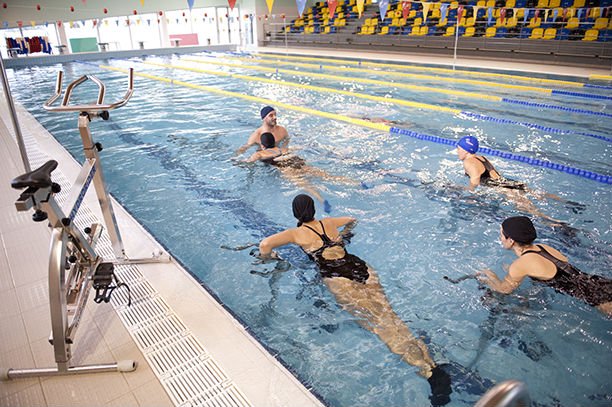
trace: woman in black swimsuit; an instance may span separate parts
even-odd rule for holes
[[[305,160],[288,151],[288,149],[283,147],[275,147],[275,141],[274,136],[270,133],[263,133],[260,138],[263,149],[253,153],[247,161],[261,161],[278,168],[282,175],[302,189],[317,198],[320,202],[328,205],[318,191],[318,189],[305,179],[304,176],[311,175],[321,178],[332,179],[348,183],[358,184],[358,181],[346,177],[340,176],[332,175],[321,169],[306,164]]]
[[[314,220],[315,211],[313,198],[302,194],[293,199],[293,213],[298,221],[298,227],[275,234],[264,239],[259,245],[260,255],[265,259],[277,254],[272,249],[292,243],[298,244],[310,258],[316,262],[324,282],[329,290],[343,308],[359,319],[360,326],[375,334],[394,352],[409,364],[418,368],[419,374],[427,379],[432,389],[431,401],[435,405],[444,405],[450,401],[450,378],[431,358],[424,342],[414,337],[407,326],[392,309],[375,272],[367,263],[356,256],[346,252],[342,240],[356,224],[356,219],[351,217],[327,217],[320,220]],[[339,233],[337,229],[343,226],[343,230]]]
[[[601,276],[584,273],[569,263],[567,258],[554,248],[546,245],[534,245],[533,243],[537,236],[536,231],[530,219],[523,216],[517,216],[506,219],[502,224],[500,235],[502,246],[506,249],[514,251],[519,257],[513,264],[508,267],[506,276],[500,281],[494,272],[490,270],[483,270],[476,276],[480,281],[487,284],[491,289],[503,293],[510,293],[520,285],[523,278],[527,277],[551,287],[558,292],[571,295],[589,304],[608,316],[612,316],[612,280]]]

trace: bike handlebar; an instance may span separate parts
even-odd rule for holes
[[[122,106],[128,102],[133,93],[133,68],[129,68],[128,89],[123,99],[118,102],[110,104],[103,104],[105,93],[105,86],[98,78],[93,75],[88,76],[84,75],[68,85],[66,92],[60,106],[51,106],[61,95],[62,89],[63,71],[59,71],[56,86],[56,90],[54,95],[43,104],[43,108],[48,111],[59,112],[77,111],[82,112],[101,111],[108,111]],[[68,106],[69,99],[74,88],[85,81],[90,78],[97,84],[99,88],[98,97],[96,103],[74,106]]]

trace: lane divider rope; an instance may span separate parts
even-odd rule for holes
[[[491,77],[504,78],[527,81],[531,81],[580,87],[586,87],[604,89],[612,89],[612,86],[586,84],[578,82],[540,78],[506,74],[463,70],[456,70],[445,68],[428,67],[412,65],[381,63],[377,63],[366,60],[361,60],[357,61],[342,59],[330,59],[315,57],[289,56],[284,54],[266,53],[259,53],[255,54],[247,53],[241,55],[249,55],[253,57],[268,58],[277,58],[297,60],[322,61],[322,62],[341,63],[360,66],[364,65],[393,68],[452,73],[457,73],[469,75]],[[589,75],[589,79],[597,79],[612,80],[612,76],[604,75]]]
[[[327,69],[327,70],[346,71],[360,73],[371,73],[379,75],[386,75],[406,77],[428,80],[452,82],[457,83],[482,85],[487,86],[507,88],[528,91],[542,92],[548,94],[552,94],[557,93],[588,98],[612,100],[612,96],[586,94],[575,92],[558,91],[551,89],[505,84],[454,78],[430,76],[426,75],[402,73],[403,72],[394,72],[366,69],[343,67],[336,67],[313,64],[295,63],[280,61],[269,61],[258,59],[220,56],[215,58],[238,60],[271,64],[277,64],[297,66],[322,70]],[[552,109],[566,110],[567,108],[551,105],[542,105]],[[211,63],[201,60],[192,60],[192,61],[204,63]],[[601,114],[598,112],[593,112],[593,114]],[[438,88],[430,88],[430,90],[434,90]],[[295,71],[301,74],[301,71]]]
[[[173,84],[192,88],[231,97],[234,97],[257,102],[263,104],[276,106],[313,115],[346,122],[352,124],[387,132],[403,135],[427,141],[456,146],[457,141],[435,136],[431,136],[389,126],[384,124],[371,122],[367,120],[353,118],[341,115],[288,104],[272,100],[209,87],[138,72],[134,72],[134,75]],[[501,158],[514,160],[563,172],[599,182],[608,184],[612,184],[612,177],[563,165],[557,164],[544,160],[533,159],[510,153],[502,152],[484,147],[480,147],[478,151],[484,154],[489,154],[497,156]],[[99,65],[83,61],[74,61],[76,62],[94,66],[104,69],[126,73],[129,70],[105,65]]]
[[[536,124],[492,117],[459,110],[451,108],[385,97],[378,96],[366,95],[359,93],[327,88],[284,81],[274,80],[266,78],[260,78],[243,75],[231,74],[224,72],[212,71],[195,68],[141,61],[136,61],[143,64],[157,66],[174,69],[178,69],[221,76],[230,76],[241,79],[265,82],[278,84],[323,92],[343,94],[349,96],[378,101],[388,103],[392,103],[412,107],[445,112],[453,114],[462,114],[466,116],[488,121],[518,125],[524,127],[538,129],[558,134],[574,134],[591,137],[609,142],[612,142],[612,138],[593,134],[557,129]],[[572,112],[579,109],[571,109]],[[268,68],[267,69],[272,70],[275,68]]]

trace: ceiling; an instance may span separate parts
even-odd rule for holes
[[[80,20],[109,17],[133,15],[135,10],[137,14],[155,13],[162,11],[189,9],[188,0],[0,0],[0,28],[17,26],[20,20],[24,26],[31,25],[32,20],[37,24],[43,24],[47,22]],[[255,11],[261,14],[268,13],[266,0],[236,0],[235,6],[243,10]],[[272,12],[287,13],[290,9],[295,9],[297,15],[297,8],[295,0],[274,0]],[[220,7],[228,7],[228,0],[193,0],[193,8]],[[72,6],[75,11],[70,11]],[[314,3],[311,0],[306,3]],[[40,10],[36,7],[40,5]]]

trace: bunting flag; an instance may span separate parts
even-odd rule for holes
[[[34,26],[35,28],[35,21],[30,21],[30,22],[33,28]]]
[[[335,12],[337,4],[337,0],[328,0],[327,3],[327,4],[329,11],[330,19],[333,19]],[[389,0],[385,0],[387,1]]]
[[[581,16],[583,12],[583,8],[579,8],[578,10],[577,19],[580,20],[581,18]]]
[[[150,27],[151,24],[151,20],[149,19],[147,19],[147,22]]]
[[[504,24],[506,14],[507,10],[506,8],[502,8],[500,11],[500,16],[501,24]]]
[[[553,11],[553,22],[555,22],[558,16],[558,10],[556,7]]]
[[[4,21],[5,29],[8,29],[8,25],[9,25],[7,21]]]
[[[586,14],[586,18],[589,18],[591,10],[591,8],[587,8]]]
[[[459,5],[457,9],[457,18],[459,22],[460,22],[463,15],[464,10],[464,6],[463,5]]]
[[[534,21],[538,21],[536,20],[538,19],[540,10],[538,9],[536,9],[535,12],[534,17]]]
[[[493,9],[492,7],[488,7],[487,16],[488,14],[488,20],[487,25],[491,25],[491,23],[493,16]]]
[[[442,3],[440,7],[440,11],[441,17],[440,22],[443,23],[445,22],[447,16],[448,8],[448,4],[446,3]]]
[[[524,16],[523,26],[524,25],[525,25],[527,21],[530,11],[529,9],[525,9]]]
[[[71,20],[69,23],[70,28],[73,28],[73,23]],[[19,22],[19,26],[21,27],[21,22]]]
[[[549,9],[546,9],[544,15],[544,23],[547,23],[549,11]]]
[[[473,16],[475,20],[478,18],[478,12],[481,7],[477,6],[473,6]]]
[[[359,17],[360,19],[364,10],[364,6],[365,0],[357,0],[357,9],[358,11]]]
[[[380,16],[381,21],[383,21],[386,15],[388,8],[389,4],[389,0],[379,0],[378,2],[379,6],[379,10]],[[430,3],[425,3],[428,4]]]
[[[192,9],[194,4],[194,0],[187,0],[188,5],[190,12]]]
[[[430,3],[426,2],[427,3],[422,3],[423,8],[422,12],[423,18],[423,24],[426,24],[428,13],[430,7]]]
[[[144,6],[144,0],[140,0],[142,6]]]
[[[274,1],[275,0],[266,0],[266,2],[268,9],[269,13],[271,13]]]
[[[108,20],[103,21],[105,22],[105,25],[108,25]]]
[[[410,9],[411,11],[411,2],[409,1],[403,1],[402,4],[402,18],[406,21],[408,20]],[[443,5],[446,6],[446,4]]]
[[[567,14],[567,8],[564,8],[563,11],[562,16],[563,22],[565,22]]]
[[[296,0],[297,5],[298,9],[298,17],[302,18],[301,17],[303,13],[306,3],[307,0]]]
[[[228,0],[228,3],[230,7],[230,9],[232,12],[236,3],[236,0]]]

